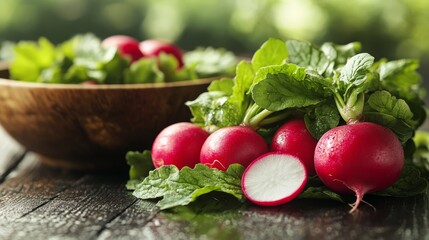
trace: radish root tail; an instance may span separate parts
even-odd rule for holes
[[[348,188],[354,192],[355,192],[356,196],[356,201],[353,203],[348,205],[353,208],[348,212],[351,213],[352,213],[356,211],[360,203],[362,202],[373,208],[374,211],[376,211],[376,208],[371,204],[362,199],[366,192],[361,188],[356,188],[348,186],[345,182],[338,179],[334,179],[334,181],[338,181],[345,185]]]
[[[357,190],[355,191],[356,195],[356,201],[352,204],[349,205],[353,208],[348,212],[351,213],[352,213],[356,211],[361,201],[362,203],[363,199],[363,195],[362,191]]]
[[[212,161],[214,162],[210,164],[205,164],[207,165],[212,168],[213,168],[213,167],[216,163],[220,165],[224,170],[228,170],[227,169],[220,161],[216,159],[217,160]]]
[[[348,204],[353,208],[348,212],[351,213],[352,213],[356,211],[358,207],[361,202],[366,204],[371,207],[375,212],[376,210],[376,209],[373,205],[369,203],[364,200],[363,201],[363,197],[365,193],[361,190],[354,190],[356,194],[356,199],[355,203],[351,204]]]

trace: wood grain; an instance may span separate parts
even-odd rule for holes
[[[137,200],[124,189],[126,175],[113,175],[105,173],[79,173],[49,168],[38,163],[30,154],[7,179],[0,187],[0,239],[42,239],[49,238],[72,239],[282,239],[345,239],[380,239],[429,239],[429,202],[427,194],[409,198],[389,198],[369,196],[365,199],[374,206],[376,210],[364,204],[353,214],[348,213],[349,205],[328,201],[295,200],[281,207],[269,208],[246,205],[224,211],[183,211],[179,214],[158,210],[154,202]]]
[[[58,169],[53,169],[42,166],[34,154],[28,154],[25,158],[19,165],[18,168],[11,172],[5,182],[0,185],[0,225],[8,222],[12,220],[16,220],[26,215],[57,196],[58,193],[69,187],[82,177],[82,174],[78,174],[70,173],[66,174],[62,171]]]
[[[92,239],[97,236],[104,226],[122,212],[136,200],[124,189],[124,179],[119,180],[107,174],[83,175],[77,173],[63,172],[58,169],[49,169],[39,164],[38,167],[33,168],[29,174],[13,177],[2,185],[0,215],[0,239],[36,239],[55,238]]]
[[[428,193],[408,198],[394,198],[366,196],[365,200],[376,208],[375,209],[363,203],[355,213],[348,214],[350,207],[346,204],[330,201],[297,199],[280,207],[265,208],[249,204],[239,205],[230,200],[226,201],[228,208],[197,208],[186,207],[170,211],[160,211],[153,201],[136,200],[125,188],[127,173],[109,172],[82,172],[49,167],[40,162],[37,155],[26,151],[5,135],[0,132],[0,170],[4,176],[0,186],[0,239],[80,239],[172,239],[176,240],[187,239],[235,239],[239,240],[276,239],[352,239],[429,240],[429,204]]]
[[[147,213],[143,210],[127,212],[120,216],[125,225],[115,221],[100,235],[100,239],[135,239],[135,235],[143,239],[263,239],[393,239],[429,239],[428,220],[428,203],[427,194],[411,198],[402,199],[388,198],[369,198],[375,206],[376,210],[370,207],[363,207],[354,214],[348,214],[349,206],[328,201],[312,201],[298,200],[281,207],[269,208],[263,208],[255,206],[250,206],[244,209],[232,210],[224,212],[202,212],[180,216],[163,212],[152,218],[150,222],[143,221],[139,223],[140,219],[147,219]]]

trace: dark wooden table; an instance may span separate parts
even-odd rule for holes
[[[157,209],[154,202],[138,200],[124,188],[127,178],[127,172],[79,172],[57,169],[42,165],[35,154],[27,151],[16,143],[0,129],[0,239],[24,239],[28,240],[47,239],[247,239],[429,239],[429,202],[427,193],[409,198],[366,198],[377,210],[363,204],[355,214],[348,214],[349,206],[331,201],[297,200],[280,207],[266,208],[248,205],[233,210],[192,212],[185,214],[175,214]]]

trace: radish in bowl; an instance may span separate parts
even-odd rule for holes
[[[123,35],[114,35],[107,38],[102,41],[102,46],[107,47],[112,47],[116,48],[121,55],[130,57],[132,61],[133,62],[138,60],[144,56],[139,47],[139,42],[134,38],[129,36]]]

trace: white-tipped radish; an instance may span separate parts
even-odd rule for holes
[[[307,172],[305,166],[301,160],[291,155],[278,152],[270,152],[259,157],[250,164],[246,169],[242,177],[242,189],[246,197],[252,202],[258,205],[265,206],[275,206],[283,204],[290,201],[299,195],[303,190],[307,181]]]

